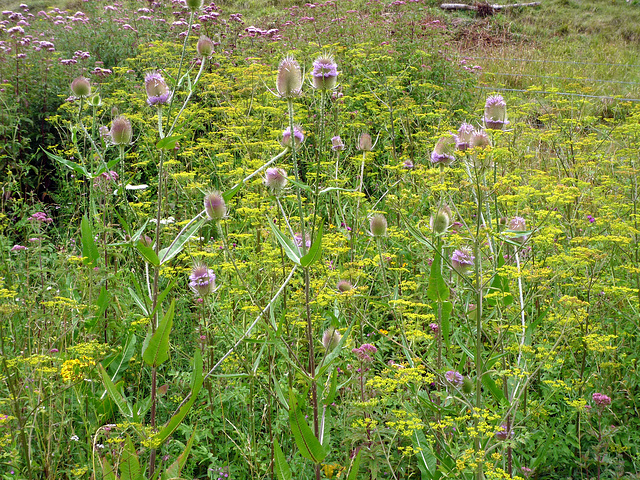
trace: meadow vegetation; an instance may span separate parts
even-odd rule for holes
[[[292,479],[525,478],[636,479],[640,474],[638,342],[640,289],[639,202],[637,153],[640,143],[639,6],[638,2],[552,0],[540,6],[480,18],[469,12],[443,13],[433,1],[220,2],[174,0],[1,5],[0,32],[0,479]]]

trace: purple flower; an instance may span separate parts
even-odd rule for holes
[[[226,204],[223,197],[221,193],[217,192],[213,192],[208,194],[204,196],[204,208],[207,216],[209,220],[213,220],[217,221],[221,220],[226,216],[227,210]]]
[[[154,71],[149,73],[145,76],[145,87],[148,98],[147,103],[151,106],[161,106],[166,104],[171,100],[172,94],[167,85],[167,84],[162,76],[159,72]]]
[[[589,222],[591,223],[595,223],[596,221],[596,219],[591,215],[587,215],[586,217]]]
[[[301,248],[302,246],[302,236],[299,232],[294,235],[294,242],[297,247]],[[308,233],[305,234],[306,240],[305,244],[307,248],[310,248],[312,243]]]
[[[364,362],[372,362],[374,358],[370,357],[377,352],[377,348],[373,345],[368,343],[364,343],[360,347],[352,349],[352,353],[356,354],[359,359]]]
[[[344,150],[345,146],[340,136],[333,136],[331,140],[332,146],[333,147],[331,147],[333,151],[340,151]]]
[[[287,172],[281,168],[274,167],[266,169],[264,184],[276,193],[280,193],[284,188],[288,181],[287,176]]]
[[[460,151],[466,151],[470,146],[471,137],[475,129],[470,123],[463,122],[458,130],[458,134],[455,136],[456,140],[456,149]]]
[[[292,145],[291,136],[291,128],[288,127],[283,131],[281,143],[284,147],[289,147]],[[295,143],[296,147],[300,145],[304,140],[304,135],[302,131],[298,126],[294,126],[294,135]]]
[[[18,251],[27,250],[27,247],[17,244],[12,247],[11,252]]]
[[[46,213],[42,212],[37,212],[27,219],[27,220],[31,222],[44,223],[51,223],[53,220],[49,217],[48,217]]]
[[[336,85],[338,73],[337,69],[337,65],[332,56],[328,55],[324,55],[317,58],[313,63],[313,72],[312,70],[313,84],[314,88],[325,90],[333,89]]]
[[[214,292],[215,290],[215,284],[216,276],[213,271],[203,264],[198,264],[194,266],[189,277],[190,281],[189,286],[193,291],[201,297],[203,297]]]
[[[440,138],[437,142],[431,155],[431,161],[433,165],[447,166],[455,161],[454,153],[456,146],[456,138],[452,135],[448,135]]]
[[[502,130],[509,123],[507,119],[506,103],[501,95],[495,95],[487,98],[484,111],[484,122],[487,129]]]
[[[495,433],[495,437],[499,440],[507,440],[511,435],[511,433],[507,427],[507,425],[503,423]]]
[[[470,248],[464,247],[460,249],[456,249],[452,255],[451,260],[452,265],[455,270],[459,273],[466,273],[474,264],[475,257],[472,254]]]
[[[437,333],[439,330],[439,325],[435,323],[430,323],[429,326],[433,333]]]
[[[347,280],[339,280],[336,287],[339,292],[342,293],[350,291],[353,288],[351,283]]]
[[[612,401],[610,397],[604,394],[599,393],[595,392],[597,393],[593,393],[592,397],[595,404],[600,407],[604,407],[610,405]]]
[[[464,378],[460,373],[456,371],[450,370],[445,373],[445,378],[448,383],[454,386],[458,387],[462,385]]]

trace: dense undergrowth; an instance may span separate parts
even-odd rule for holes
[[[250,24],[240,12],[211,4],[193,10],[178,1],[170,3],[81,4],[82,10],[4,11],[0,33],[2,90],[0,252],[0,430],[2,478],[477,478],[637,478],[639,471],[637,342],[640,292],[637,163],[640,110],[632,98],[634,85],[619,83],[614,91],[555,72],[559,85],[529,82],[512,69],[512,83],[497,80],[477,58],[496,51],[459,52],[466,36],[489,25],[496,32],[525,35],[527,26],[506,25],[512,16],[475,20],[461,13],[454,22],[423,1],[293,4]],[[331,64],[337,62],[337,83],[319,81],[318,64]],[[472,149],[462,144],[473,129]]]

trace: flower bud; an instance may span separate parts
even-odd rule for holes
[[[495,95],[487,98],[484,110],[484,122],[487,129],[502,130],[509,123],[507,119],[506,103],[501,95]]]
[[[203,264],[197,264],[193,268],[189,277],[190,281],[189,286],[194,292],[201,297],[211,294],[215,291],[215,284],[216,276],[213,271]]]
[[[430,221],[430,227],[433,232],[438,235],[445,234],[451,224],[452,218],[452,213],[450,208],[446,204],[435,214],[431,216]]]
[[[380,214],[374,214],[370,219],[370,230],[371,234],[375,237],[381,237],[385,235],[387,230],[387,221],[384,215]]]
[[[219,192],[213,192],[208,194],[204,198],[204,206],[206,214],[209,220],[213,220],[218,221],[222,219],[226,216],[227,211],[225,202],[222,196]]]
[[[145,77],[145,87],[148,98],[147,103],[151,106],[159,106],[167,104],[170,100],[172,96],[172,92],[170,91],[166,82],[160,73],[155,71],[148,73]]]
[[[329,351],[333,350],[337,346],[341,339],[341,334],[336,330],[332,327],[329,327],[323,334],[322,339],[322,343],[325,349],[325,350]]]
[[[363,133],[359,136],[358,145],[358,150],[363,151],[372,151],[373,148],[371,136],[367,133]]]
[[[210,57],[214,52],[214,45],[213,41],[209,38],[203,35],[201,35],[197,43],[196,48],[199,55],[203,57]]]
[[[314,88],[324,90],[328,90],[332,89],[336,86],[338,73],[336,64],[332,56],[328,55],[324,55],[317,58],[313,63],[313,72],[312,70],[313,84]]]
[[[287,177],[287,173],[283,168],[268,168],[266,171],[264,183],[268,187],[275,193],[279,193],[283,190],[286,185],[288,181]]]
[[[291,139],[291,128],[288,127],[283,131],[281,143],[284,147],[291,147],[292,144]],[[298,126],[294,126],[294,133],[295,143],[296,147],[300,145],[304,140],[304,135],[302,131]]]
[[[470,248],[464,247],[460,249],[456,249],[452,255],[451,260],[452,266],[458,273],[462,274],[466,273],[473,267],[475,258],[472,254]]]
[[[153,242],[151,238],[149,236],[145,235],[141,235],[139,238],[139,242],[144,246],[150,248],[153,246]]]
[[[81,98],[88,97],[91,93],[91,87],[89,79],[81,76],[74,79],[71,84],[71,89],[74,95]]]
[[[440,138],[437,142],[431,155],[431,161],[433,165],[447,166],[455,161],[454,153],[456,146],[456,138],[452,135],[448,135]]]
[[[133,135],[131,123],[126,117],[121,115],[117,117],[113,120],[111,128],[109,132],[109,137],[112,144],[117,145],[127,145],[131,143]]]
[[[298,96],[301,94],[302,82],[302,78],[300,66],[293,57],[285,57],[279,65],[276,83],[277,91],[281,98],[290,98]]]
[[[471,379],[467,377],[464,377],[463,381],[462,388],[463,393],[468,394],[470,394],[473,390],[474,385]]]
[[[203,0],[186,0],[186,6],[192,11],[196,11],[203,7]]]

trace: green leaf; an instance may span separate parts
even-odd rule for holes
[[[351,464],[348,476],[346,480],[355,480],[358,478],[357,476],[361,459],[361,457],[362,449],[360,449]]]
[[[84,265],[91,267],[96,266],[96,262],[99,257],[99,253],[94,240],[92,228],[85,214],[82,219],[81,226],[82,256],[85,257],[83,261]]]
[[[170,246],[164,249],[159,252],[160,264],[161,265],[167,262],[181,252],[185,244],[200,228],[207,220],[204,217],[194,222],[195,218],[194,218],[191,225],[183,231],[179,233]]]
[[[180,137],[181,136],[167,136],[158,142],[156,145],[157,148],[163,150],[170,150],[174,149],[176,144]]]
[[[292,480],[292,473],[289,464],[288,464],[279,444],[277,439],[274,439],[274,446],[275,468],[276,475],[279,480]]]
[[[141,255],[147,262],[156,267],[160,265],[160,261],[155,251],[152,247],[145,245],[140,239],[135,245],[136,248]]]
[[[172,326],[175,309],[175,300],[173,300],[167,312],[153,334],[146,349],[143,352],[142,357],[146,364],[152,367],[157,367],[166,361],[169,357],[169,338]]]
[[[419,468],[422,474],[422,479],[433,479],[436,473],[437,464],[437,460],[432,450],[431,446],[427,441],[422,431],[414,431],[412,439],[413,441],[414,450],[416,450],[416,456]]]
[[[103,480],[118,480],[115,469],[110,463],[106,457],[102,457],[101,460],[102,472]]]
[[[225,203],[229,202],[243,186],[244,184],[245,183],[241,182],[237,184],[237,185],[223,193],[222,196]]]
[[[109,304],[109,291],[103,285],[98,298],[96,301],[96,312],[94,316],[90,319],[85,322],[85,328],[92,328],[96,325],[98,320],[102,318]]]
[[[122,350],[109,365],[109,369],[112,381],[117,381],[121,373],[127,368],[129,363],[135,352],[135,347],[137,342],[137,338],[135,334],[130,334],[125,343]]]
[[[323,404],[328,406],[333,402],[336,396],[337,390],[337,370],[335,369],[331,372],[329,392],[323,400]]]
[[[183,420],[195,402],[203,384],[204,378],[202,370],[203,368],[203,364],[201,354],[199,349],[195,349],[194,360],[194,369],[192,375],[192,380],[190,398],[171,418],[158,434],[153,437],[158,447],[171,435],[172,435]]]
[[[298,247],[294,246],[293,242],[282,233],[272,220],[267,217],[267,221],[271,228],[278,241],[283,248],[286,254],[295,264],[300,265],[301,260],[299,251]]]
[[[120,461],[120,472],[121,480],[139,480],[140,476],[140,466],[137,454],[129,436],[127,435],[125,439],[124,449]]]
[[[194,428],[190,438],[182,453],[179,456],[167,469],[161,476],[161,480],[170,480],[178,478],[187,460],[188,456],[193,444],[196,437],[197,426]]]
[[[127,400],[124,396],[113,383],[109,375],[103,366],[99,363],[98,368],[107,392],[116,405],[123,416],[130,420],[133,418],[133,412],[131,407]]]
[[[91,176],[85,167],[81,165],[71,161],[65,159],[46,150],[42,149],[47,155],[51,159],[58,162],[63,165],[79,174],[83,175],[86,178],[90,178]]]
[[[500,403],[507,404],[509,403],[506,398],[503,391],[499,388],[497,386],[493,379],[490,376],[488,371],[482,377],[482,383],[492,394]]]
[[[441,269],[442,257],[441,252],[436,251],[434,257],[431,267],[429,278],[429,282],[427,290],[427,297],[433,301],[444,301],[448,299],[450,294],[449,289],[442,275]]]
[[[405,226],[411,235],[420,243],[431,248],[435,247],[431,242],[424,237],[421,232],[408,222],[406,218],[405,219],[403,215],[403,221],[404,219]]]
[[[136,304],[142,311],[145,316],[149,317],[149,312],[144,302],[136,292],[130,287],[128,287],[128,290],[132,298]]]
[[[276,393],[277,398],[282,405],[285,409],[289,410],[289,405],[287,401],[283,391],[277,379],[274,376],[274,389]]]
[[[155,309],[152,311],[150,317],[153,318],[160,307],[161,304],[175,286],[177,284],[177,280],[175,278],[163,291],[157,298],[156,305]]]
[[[320,224],[317,235],[307,254],[303,256],[300,260],[300,265],[303,267],[309,267],[314,263],[321,258],[322,246],[323,224]]]
[[[321,364],[317,367],[315,378],[317,378],[323,374],[329,367],[335,358],[336,359],[339,355],[344,345],[349,337],[354,324],[355,324],[355,318],[349,326],[347,330],[338,343],[334,349],[323,359]]]
[[[290,404],[289,415],[290,425],[294,438],[302,456],[317,464],[321,463],[327,453],[314,434],[308,424],[303,413],[299,407],[293,391],[290,391]]]

